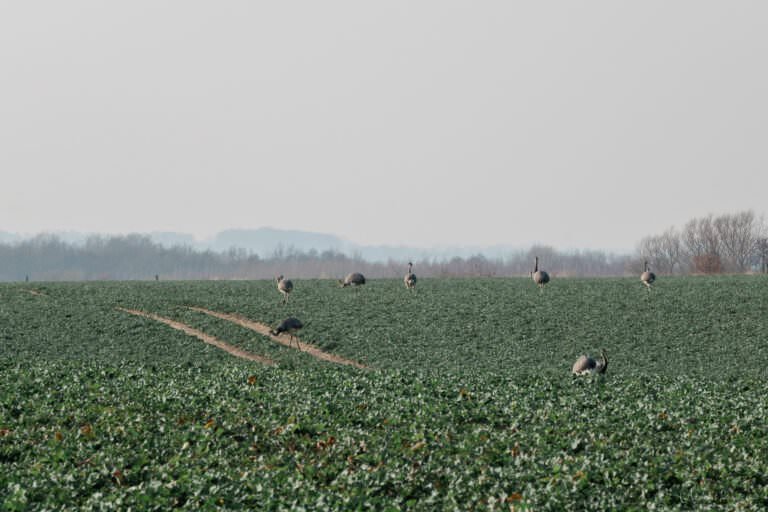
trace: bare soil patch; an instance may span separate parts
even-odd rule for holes
[[[231,322],[256,332],[286,346],[291,347],[294,342],[291,343],[289,334],[283,334],[276,336],[270,333],[271,328],[263,323],[257,322],[236,314],[222,313],[198,307],[190,307],[190,309]],[[326,352],[315,346],[304,342],[294,336],[294,340],[298,340],[298,346],[300,350],[318,359],[335,363],[353,366],[357,368],[368,369],[369,367],[353,360],[347,359],[337,355]]]
[[[25,289],[23,291],[32,295],[39,296],[46,296],[48,295],[44,293],[37,290],[31,289]]]
[[[259,362],[266,365],[275,365],[276,363],[271,359],[248,352],[180,322],[161,316],[146,312],[118,307],[118,310],[137,316],[148,318],[165,324],[173,328],[195,337],[205,342],[223,350],[234,356]]]

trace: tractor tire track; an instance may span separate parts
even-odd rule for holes
[[[288,347],[292,345],[288,335],[283,335],[275,336],[270,333],[270,327],[262,323],[254,321],[239,315],[218,312],[198,307],[189,307],[189,309],[231,322],[258,333]],[[339,364],[348,365],[363,369],[369,369],[369,367],[356,361],[344,358],[340,356],[326,352],[310,344],[303,342],[294,335],[294,339],[298,341],[298,345],[300,350],[318,359]]]
[[[234,356],[245,359],[259,362],[269,366],[275,366],[276,362],[266,357],[261,356],[248,352],[180,322],[151,313],[119,307],[115,309],[133,315],[151,319],[165,324],[173,328],[181,331],[202,341],[225,351]]]

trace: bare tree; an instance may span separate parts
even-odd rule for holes
[[[651,235],[643,238],[638,245],[638,250],[641,260],[648,261],[652,267],[661,273],[667,273],[668,267],[663,248],[663,241],[662,236],[656,235]]]
[[[674,227],[671,227],[661,235],[661,249],[669,269],[669,274],[674,274],[675,268],[680,266],[683,254],[683,251],[681,238]]]
[[[755,232],[755,246],[752,263],[763,273],[768,273],[768,223],[762,214],[756,221]]]
[[[718,273],[722,271],[721,250],[721,243],[716,229],[714,224],[713,215],[701,218],[695,218],[689,221],[684,227],[682,233],[682,240],[688,254],[691,258],[693,266],[695,271],[705,273]]]
[[[768,273],[768,238],[762,237],[758,239],[756,246],[756,254],[760,270],[763,273]]]
[[[728,264],[728,270],[742,272],[746,271],[754,255],[758,238],[758,222],[753,211],[746,211],[738,213],[722,215],[716,218],[713,224],[719,238],[723,254]]]
[[[720,215],[716,217],[711,214],[705,217],[694,218],[687,222],[679,233],[673,226],[660,235],[645,236],[638,245],[638,251],[642,260],[648,260],[660,272],[686,271],[687,265],[692,272],[709,273],[717,273],[725,271],[744,272],[755,266],[759,266],[762,252],[760,239],[768,239],[768,227],[763,216],[758,218],[753,211],[744,211],[736,213]]]
[[[645,236],[638,245],[638,252],[640,256],[640,263],[647,260],[653,268],[658,272],[662,274],[673,274],[676,267],[680,267],[683,254],[682,242],[680,236],[673,226],[660,235]]]

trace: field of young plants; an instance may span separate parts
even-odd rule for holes
[[[695,509],[766,510],[768,502],[768,279],[761,276],[660,278],[650,294],[637,279],[554,279],[542,294],[529,279],[423,279],[414,293],[397,280],[371,280],[362,289],[341,289],[331,280],[299,280],[286,306],[272,282],[163,282],[25,283],[0,285],[0,510],[68,509],[77,510],[162,510],[180,508],[276,510],[690,510]],[[298,336],[317,349],[367,365],[366,369],[324,361],[237,324],[190,307],[237,315],[273,326],[289,315],[307,323]],[[170,319],[277,364],[269,365],[239,358],[155,319]],[[596,352],[605,347],[610,362],[606,376],[572,377],[569,369],[579,354]],[[157,315],[154,319],[127,313],[136,310]]]

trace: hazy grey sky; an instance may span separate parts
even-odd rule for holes
[[[413,244],[550,244],[560,247],[631,249],[640,238],[701,215],[749,209],[768,214],[768,1],[430,2],[76,1],[0,2],[0,231],[73,230],[111,232],[178,230],[203,236],[222,229],[268,226],[330,232],[360,243]]]

